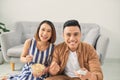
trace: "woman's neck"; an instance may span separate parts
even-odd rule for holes
[[[49,43],[50,42],[45,42],[39,41],[37,42],[37,46],[40,50],[44,50],[48,47]]]
[[[38,41],[38,44],[41,46],[47,46],[48,44],[48,42]]]

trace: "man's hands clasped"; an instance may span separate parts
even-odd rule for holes
[[[86,72],[84,75],[77,72],[75,72],[76,77],[77,76],[82,80],[97,80],[97,76],[93,73],[88,71],[87,69],[83,68],[82,69],[83,71],[87,71]]]
[[[56,75],[60,70],[60,66],[54,61],[53,61],[50,66],[49,71],[51,75]]]

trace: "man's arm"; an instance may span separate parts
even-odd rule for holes
[[[90,50],[89,57],[89,61],[88,62],[89,66],[89,70],[92,74],[97,76],[97,80],[103,80],[103,75],[100,63],[99,58],[94,48],[95,47],[89,46],[89,52]]]
[[[52,75],[54,75],[58,74],[58,73],[60,70],[60,66],[58,65],[59,63],[59,56],[58,52],[59,52],[56,47],[55,47],[52,57],[52,61],[49,69],[49,73]]]
[[[85,55],[84,53],[84,59],[86,62],[86,64],[82,63],[84,64],[84,67],[80,69],[84,70],[82,71],[86,71],[88,72],[84,75],[80,73],[75,72],[76,75],[82,80],[88,79],[89,80],[103,80],[103,76],[102,72],[101,67],[98,56],[94,48],[90,45],[87,44],[85,45],[84,46],[85,51],[84,49],[85,53],[84,51]]]

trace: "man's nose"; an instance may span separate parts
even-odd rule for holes
[[[75,38],[76,37],[72,36],[70,38],[71,41],[75,40]]]

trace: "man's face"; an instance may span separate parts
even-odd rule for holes
[[[76,51],[77,48],[80,41],[81,35],[81,34],[80,30],[78,26],[68,26],[70,27],[65,27],[63,34],[63,35],[65,42],[68,46],[71,51]]]

